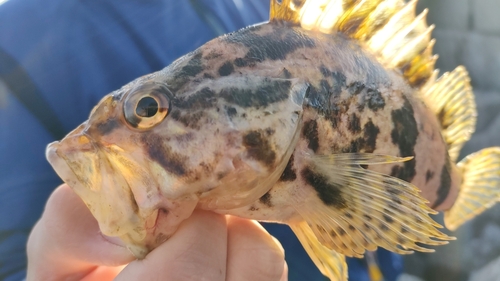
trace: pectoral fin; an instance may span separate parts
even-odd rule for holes
[[[430,245],[441,245],[454,238],[448,236],[435,229],[442,227],[427,215],[437,213],[426,205],[427,201],[419,195],[419,190],[411,184],[396,178],[362,168],[358,165],[372,165],[407,161],[412,158],[402,158],[373,154],[356,153],[324,156],[310,156],[310,167],[303,170],[301,175],[306,183],[315,189],[317,196],[308,196],[305,204],[297,206],[297,210],[305,220],[320,243],[328,248],[346,256],[357,257],[362,257],[366,250],[374,250],[379,246],[400,254],[408,254],[415,250],[425,252],[433,252],[433,250],[422,247],[417,244]]]

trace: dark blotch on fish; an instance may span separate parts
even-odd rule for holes
[[[180,96],[175,98],[172,102],[174,106],[179,108],[196,110],[197,109],[204,109],[209,108],[215,106],[217,100],[214,92],[210,88],[206,87],[189,96]]]
[[[272,207],[273,205],[271,201],[271,194],[268,192],[266,193],[261,197],[260,196],[259,202],[268,207]]]
[[[327,117],[331,115],[327,107],[326,108],[327,103],[328,93],[312,85],[310,85],[309,90],[306,97],[307,104],[312,107],[316,109],[321,113]]]
[[[237,115],[237,111],[234,107],[226,106],[225,107],[225,111],[226,109],[227,114],[230,118],[235,116]]]
[[[234,65],[238,67],[255,66],[255,62],[254,60],[250,60],[245,58],[238,58],[234,60]]]
[[[201,73],[204,69],[201,59],[202,59],[202,52],[198,50],[191,53],[191,57],[187,63],[187,64],[183,66],[180,70],[177,69],[173,78],[173,79],[168,81],[169,89],[174,93],[181,89],[185,85],[190,81],[190,79],[196,76]]]
[[[407,227],[403,225],[402,227],[401,225],[401,233],[404,234],[409,232],[409,231],[408,227]]]
[[[317,152],[319,148],[318,126],[318,125],[316,120],[308,120],[310,121],[305,122],[303,127],[302,134],[304,138],[308,140],[308,146],[313,152]]]
[[[218,58],[224,55],[223,54],[223,53],[219,51],[217,51],[213,50],[209,52],[209,54],[204,57],[204,59],[209,60],[213,60]]]
[[[418,133],[419,135],[417,124],[414,115],[413,107],[405,96],[403,96],[404,102],[405,100],[403,107],[397,110],[393,110],[391,114],[394,128],[391,133],[392,142],[399,147],[401,157],[415,156],[414,149],[417,141]],[[391,175],[399,178],[410,183],[416,174],[416,163],[414,158],[412,160],[404,162],[403,167],[397,166],[393,167]]]
[[[385,232],[389,231],[389,230],[388,226],[383,223],[380,224],[380,229]]]
[[[180,114],[182,113],[178,110],[173,110],[170,115],[172,119],[181,122],[184,126],[195,129],[199,129],[201,128],[200,124],[200,120],[205,116],[205,112],[203,111],[197,111],[192,113],[188,113]]]
[[[364,83],[360,82],[357,81],[352,83],[348,86],[348,90],[351,95],[357,95],[361,93],[365,88],[365,87]]]
[[[389,185],[385,187],[387,192],[388,192],[392,195],[399,195],[403,192],[401,190],[390,185]]]
[[[348,129],[353,133],[357,133],[361,131],[360,119],[356,113],[354,113],[350,116],[349,120]]]
[[[207,73],[204,73],[203,76],[205,79],[214,79],[214,78],[211,74]]]
[[[229,62],[224,63],[219,69],[218,72],[220,76],[227,76],[231,74],[234,70],[234,67],[232,63],[228,61]]]
[[[320,71],[325,79],[321,81],[331,81],[331,84],[333,88],[333,93],[338,95],[341,93],[342,89],[346,87],[346,76],[340,72],[336,71],[332,71],[323,65],[321,66],[320,67]],[[328,91],[329,91],[331,87],[328,87]]]
[[[369,108],[375,112],[379,110],[379,109],[383,109],[385,106],[385,100],[382,96],[381,91],[371,89],[367,91],[368,107]]]
[[[337,233],[341,236],[343,236],[347,234],[345,230],[343,228],[339,227],[337,229]]]
[[[169,146],[164,145],[164,141],[161,136],[154,134],[143,134],[141,138],[141,142],[148,156],[151,160],[156,162],[167,171],[178,176],[182,176],[186,174],[184,163],[188,160],[185,157],[173,152]]]
[[[441,172],[440,182],[440,186],[437,190],[437,198],[432,207],[434,209],[444,202],[448,195],[451,187],[451,175],[450,177],[451,169],[451,165],[449,155],[447,151],[446,152],[446,159]]]
[[[110,119],[109,119],[102,121],[104,122],[97,123],[95,127],[98,132],[98,134],[102,136],[106,135],[110,133],[119,127],[121,123],[119,122],[114,118]]]
[[[428,183],[434,176],[434,172],[430,170],[429,169],[426,173],[426,183]]]
[[[325,78],[330,76],[331,75],[331,71],[326,67],[327,66],[321,65],[319,69],[320,69],[320,71]]]
[[[193,77],[197,75],[203,71],[204,69],[201,62],[202,54],[201,52],[197,52],[191,59],[182,69],[182,73],[181,74],[186,76]]]
[[[325,77],[325,79],[320,80],[320,87],[315,87],[311,85],[307,99],[307,105],[314,108],[330,122],[333,129],[336,129],[341,121],[341,116],[346,113],[353,102],[353,99],[341,100],[340,97],[343,89],[346,85],[346,78],[341,72],[332,72],[323,66],[319,69]]]
[[[266,128],[265,131],[264,129],[266,136],[270,136],[274,134],[275,133],[275,129],[274,129],[270,127]]]
[[[372,153],[376,148],[376,143],[377,137],[380,132],[379,128],[375,125],[374,124],[371,119],[365,124],[364,128],[364,132],[365,146],[364,148],[366,153]]]
[[[392,218],[393,217],[388,216],[390,215],[384,214],[383,215],[384,220],[388,223],[392,223],[394,222]]]
[[[378,135],[380,131],[378,127],[374,125],[370,119],[364,126],[364,133],[362,137],[359,137],[351,141],[350,145],[341,149],[341,153],[354,153],[361,152],[372,153],[376,148],[376,140]]]
[[[344,75],[340,72],[333,72],[332,71],[331,76],[333,79],[333,93],[338,95],[341,93],[342,89],[346,87],[346,76]]]
[[[292,154],[279,180],[280,181],[286,182],[288,181],[292,181],[296,180],[297,176],[293,165],[294,161],[294,155]]]
[[[249,156],[250,157],[265,164],[267,167],[272,167],[276,159],[276,154],[270,144],[268,139],[265,137],[261,131],[251,131],[243,136],[243,144],[246,148]]]
[[[245,108],[254,107],[258,108],[267,106],[270,104],[284,100],[288,98],[291,86],[291,81],[285,80],[269,80],[265,79],[259,88],[254,90],[250,89],[233,87],[222,89],[219,94],[225,101]]]
[[[329,182],[327,178],[321,174],[312,171],[308,166],[302,170],[301,175],[306,182],[315,189],[319,197],[322,201],[326,205],[335,207],[339,209],[343,209],[347,207],[347,202],[342,196],[341,185],[334,183]]]

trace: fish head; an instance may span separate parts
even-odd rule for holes
[[[46,151],[46,157],[58,174],[82,199],[98,222],[101,232],[106,235],[120,237],[137,257],[141,258],[172,234],[181,220],[188,217],[197,203],[193,200],[187,199],[185,204],[179,205],[177,200],[184,195],[179,188],[183,179],[180,175],[184,166],[179,163],[181,156],[164,147],[162,137],[170,132],[168,124],[162,124],[168,113],[172,95],[164,84],[143,77],[104,97],[92,111],[88,120],[83,123],[61,140],[49,144]],[[170,160],[172,173],[168,173],[155,157],[164,156],[171,151]],[[167,215],[176,218],[176,221],[158,220]],[[167,197],[161,192],[161,188],[172,192]],[[166,127],[165,134],[157,134],[162,127]]]
[[[47,158],[58,174],[83,200],[97,220],[103,234],[120,237],[137,257],[141,258],[172,235],[183,220],[190,216],[195,207],[211,210],[226,210],[250,204],[266,193],[279,178],[291,155],[298,136],[302,104],[308,88],[307,84],[291,79],[273,79],[255,76],[202,79],[183,80],[184,88],[172,87],[178,83],[180,69],[172,67],[157,73],[142,77],[103,98],[92,111],[88,120],[66,136],[63,140],[49,144],[46,151]]]

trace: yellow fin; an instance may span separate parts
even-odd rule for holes
[[[416,17],[416,7],[417,1],[413,0],[406,4],[404,0],[271,0],[271,6],[270,21],[285,21],[297,24],[307,30],[316,30],[323,33],[333,33],[340,32],[351,38],[358,40],[366,48],[376,55],[381,63],[391,69],[399,69],[411,85],[415,87],[422,87],[433,74],[435,62],[437,57],[432,54],[433,40],[430,36],[434,26],[428,26],[426,22],[427,9]]]
[[[419,195],[418,188],[400,179],[361,168],[359,164],[371,165],[406,161],[412,158],[404,158],[364,153],[355,153],[324,156],[310,155],[310,167],[303,172],[304,181],[315,189],[318,195],[313,197],[300,194],[301,198],[308,198],[304,203],[296,207],[298,212],[308,224],[319,241],[328,248],[346,256],[355,257],[362,257],[366,249],[372,251],[379,246],[400,254],[409,254],[414,250],[426,252],[434,251],[415,244],[420,243],[424,245],[442,245],[453,239],[435,229],[442,227],[427,215],[437,213],[426,205],[427,201]]]
[[[290,226],[297,237],[312,260],[323,275],[327,276],[330,280],[337,281],[348,281],[348,275],[347,266],[344,256],[323,246],[318,240],[308,225],[304,222],[290,224]]]
[[[459,66],[453,72],[444,74],[436,81],[429,80],[429,85],[422,89],[422,95],[425,100],[427,105],[438,117],[442,127],[442,134],[448,146],[448,151],[451,159],[454,163],[459,155],[460,151],[464,144],[469,140],[475,129],[477,113],[473,92],[470,83],[470,79],[466,70],[463,66]]]
[[[445,212],[444,218],[446,227],[451,230],[455,230],[465,222],[476,216],[492,206],[500,200],[500,147],[493,147],[484,149],[476,153],[470,155],[457,164],[462,173],[463,178],[458,197],[451,209]]]

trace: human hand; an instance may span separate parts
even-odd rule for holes
[[[150,253],[142,260],[136,260],[128,250],[116,239],[105,237],[99,230],[97,222],[79,197],[65,184],[56,189],[49,199],[42,217],[35,226],[28,241],[28,281],[39,280],[115,280],[119,281],[134,280],[269,280],[287,280],[287,267],[284,261],[284,254],[282,246],[256,222],[234,217],[221,215],[205,211],[195,211],[192,216],[182,223],[176,233],[168,240]]]

